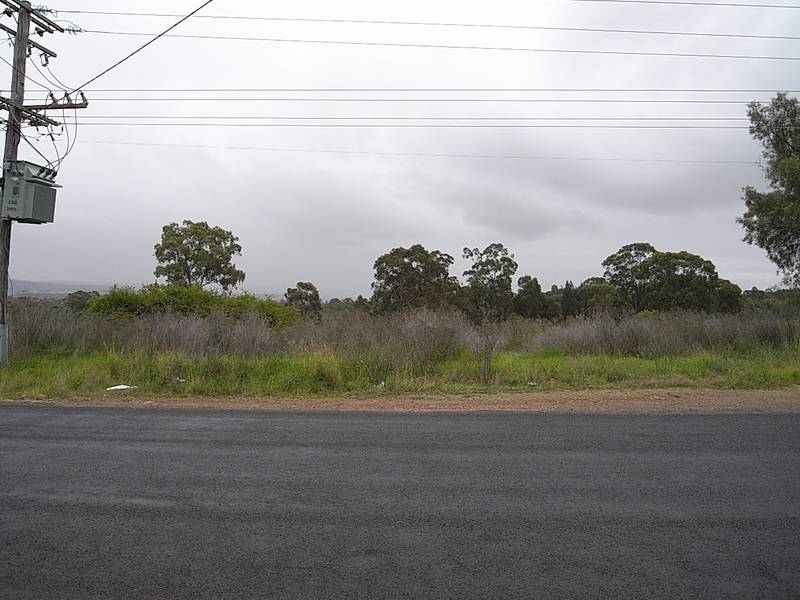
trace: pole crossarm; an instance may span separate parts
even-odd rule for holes
[[[73,101],[67,93],[63,100],[67,101],[55,101],[47,104],[31,105],[27,105],[23,107],[25,110],[32,111],[63,110],[83,109],[88,108],[89,103],[83,92],[79,92],[81,99],[80,101]]]
[[[84,109],[89,107],[88,101],[83,101],[81,102],[63,102],[54,104],[42,105],[33,105],[25,106],[24,108],[30,111],[62,110]]]
[[[27,118],[27,120],[33,124],[44,124],[54,126],[60,126],[60,123],[36,112],[37,109],[30,107],[21,107],[13,103],[10,99],[0,96],[0,105],[7,110],[16,109],[20,110]]]
[[[49,33],[53,33],[57,31],[61,33],[65,32],[64,28],[59,25],[35,9],[33,9],[29,4],[23,7],[29,12],[31,21],[45,32]],[[19,0],[0,0],[0,2],[14,12],[18,12],[23,6]]]
[[[49,49],[33,40],[28,41],[29,46],[35,48],[44,54],[51,58],[57,58],[57,54]],[[10,35],[14,36],[16,35],[16,31],[0,23],[0,29]]]

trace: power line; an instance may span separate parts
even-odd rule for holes
[[[219,20],[277,22],[287,22],[374,25],[408,26],[455,28],[476,28],[512,30],[528,30],[591,33],[701,37],[778,40],[800,40],[800,36],[788,35],[778,35],[679,31],[576,27],[479,23],[389,20],[373,19],[319,18],[297,17],[269,17],[246,15],[198,15],[197,18]],[[58,13],[137,17],[154,17],[173,18],[181,15],[170,13],[149,13],[81,10],[59,10]]]
[[[32,143],[28,139],[24,134],[20,134],[20,139],[26,143],[36,154],[46,161],[46,167],[50,168],[54,166],[54,161],[52,161],[46,156]]]
[[[565,103],[582,104],[695,104],[718,105],[748,105],[751,101],[737,100],[674,99],[610,99],[606,98],[594,99],[554,98],[547,99],[539,98],[384,98],[344,98],[284,97],[266,97],[258,98],[224,97],[203,98],[197,97],[117,97],[115,98],[92,98],[92,102],[334,102],[361,103],[365,102],[388,103],[523,103],[561,104]]]
[[[50,91],[50,86],[41,83],[30,76],[26,73],[24,73],[24,78],[47,91]],[[13,64],[1,56],[0,55],[0,60],[8,66],[14,71],[18,72],[19,74],[23,74],[22,72],[15,68]]]
[[[168,115],[88,115],[85,119],[153,119],[200,120],[294,120],[317,121],[466,121],[677,121],[709,121],[713,122],[750,121],[743,117],[577,117],[573,116],[563,117],[496,117],[486,116],[476,117],[472,116],[466,117],[394,116],[313,116],[243,115],[239,116],[227,115],[206,115],[202,116]]]
[[[103,88],[84,88],[84,91],[104,93],[140,92],[144,93],[165,92],[205,92],[209,93],[220,92],[326,92],[330,93],[345,92],[455,92],[571,92],[579,93],[602,92],[606,93],[619,92],[664,93],[747,93],[752,94],[759,93],[798,92],[800,89],[774,88],[592,88],[540,87],[532,88],[448,87],[433,88],[409,87],[405,88],[397,87],[338,87],[334,88],[328,87],[313,88],[309,87],[296,88],[284,87],[264,87],[260,88]]]
[[[63,89],[74,89],[73,87],[66,84],[54,74],[49,64],[44,65],[48,72],[59,85]]]
[[[634,4],[651,5],[668,5],[706,7],[745,8],[793,9],[800,9],[800,5],[789,5],[758,3],[713,2],[690,1],[674,0],[572,0],[559,0],[563,2],[602,3]]]
[[[725,125],[628,125],[606,124],[573,125],[557,124],[437,124],[383,123],[379,124],[371,123],[266,123],[212,123],[116,122],[89,122],[82,125],[87,126],[130,127],[220,127],[273,128],[331,128],[340,129],[351,128],[355,129],[364,128],[425,129],[623,129],[642,130],[655,129],[682,130],[686,129],[699,130],[748,130],[751,126]],[[787,130],[800,129],[800,127],[782,127]]]
[[[161,38],[165,36],[171,31],[190,18],[205,7],[213,2],[213,0],[207,0],[188,14],[184,16],[178,21],[162,32],[157,34],[150,40],[133,51],[107,68],[91,78],[83,84],[74,89],[77,90],[87,86],[102,77],[122,64]]]
[[[44,73],[41,68],[37,65],[34,60],[32,63],[34,67],[39,74],[49,85],[49,89],[57,88],[63,87],[53,80],[50,79],[47,74]]]
[[[800,5],[793,5],[762,3],[734,2],[711,2],[676,0],[552,0],[550,1],[593,3],[609,3],[655,5],[676,6],[716,7],[723,8],[758,8],[781,9],[800,9]],[[153,16],[174,16],[155,13],[140,13],[132,12],[122,13],[95,11],[69,10],[58,10],[57,13],[74,14],[102,14],[136,16],[140,15]]]
[[[553,161],[572,161],[642,163],[701,164],[730,165],[740,165],[761,166],[758,161],[727,160],[632,158],[610,157],[585,157],[485,154],[428,153],[416,152],[399,152],[367,151],[336,149],[237,146],[129,142],[93,140],[87,140],[82,143],[109,145],[198,149],[221,150],[264,151],[271,152],[306,153],[382,156],[450,158]]]
[[[330,40],[260,37],[181,34],[163,34],[159,37],[179,39],[192,39],[305,44],[411,48],[460,50],[500,51],[533,53],[570,54],[683,58],[795,61],[800,61],[800,56],[777,56],[701,53],[606,50],[568,49],[511,47],[501,46],[482,46],[443,44],[434,44],[341,40]],[[85,30],[84,33],[107,35],[134,36],[150,36],[153,34],[141,32],[125,32],[101,30]]]

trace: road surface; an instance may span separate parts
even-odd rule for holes
[[[410,414],[222,412],[45,407],[4,405],[0,409],[0,591],[2,599],[399,598],[771,598],[800,598],[800,414],[698,415]]]

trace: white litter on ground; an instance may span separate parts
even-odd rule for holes
[[[106,387],[106,391],[121,391],[133,389],[136,389],[137,386],[119,385],[118,385],[107,388]]]

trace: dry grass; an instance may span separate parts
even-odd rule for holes
[[[497,352],[554,353],[569,355],[599,355],[645,357],[676,356],[699,352],[720,351],[748,352],[753,350],[791,347],[800,344],[800,315],[788,316],[762,310],[734,315],[712,315],[686,312],[641,314],[622,318],[604,316],[588,319],[575,319],[554,323],[516,318],[500,324],[473,325],[461,313],[424,311],[386,316],[373,316],[357,311],[325,314],[321,320],[306,320],[278,329],[253,313],[233,319],[216,312],[208,317],[162,313],[126,318],[79,314],[60,306],[38,301],[22,301],[14,304],[11,315],[13,351],[25,357],[54,351],[73,355],[109,350],[128,352],[175,352],[194,357],[228,356],[245,358],[318,354],[347,358],[373,358],[376,369],[403,366],[421,375],[429,366],[454,356],[459,350],[468,350],[486,369]]]

